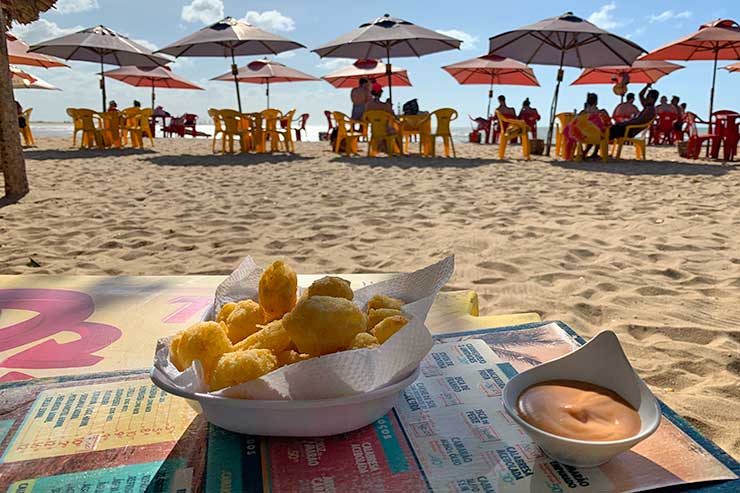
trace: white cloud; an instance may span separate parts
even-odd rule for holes
[[[454,29],[449,30],[437,30],[438,33],[463,41],[461,48],[463,50],[472,50],[476,48],[479,40],[479,37],[470,34],[460,30]]]
[[[143,39],[135,39],[131,38],[131,42],[132,41],[139,44],[143,46],[151,51],[155,51],[158,47],[153,43],[147,40]]]
[[[589,16],[587,20],[592,23],[603,29],[612,29],[621,26],[623,23],[614,18],[613,12],[616,8],[616,4],[613,2],[604,5]]]
[[[97,10],[100,8],[97,0],[58,0],[55,6],[56,10],[61,14],[77,13],[92,10]]]
[[[646,32],[647,28],[644,26],[639,26],[635,31],[631,33],[626,36],[628,39],[632,39],[641,35]]]
[[[286,51],[276,55],[276,58],[292,58],[296,55],[295,51]]]
[[[269,11],[260,12],[254,11],[248,11],[243,20],[250,24],[257,26],[264,29],[269,30],[288,32],[295,30],[295,21],[291,18],[282,14],[276,10],[271,10]]]
[[[334,70],[346,65],[348,65],[353,62],[347,59],[337,58],[322,58],[317,65],[317,67],[329,70]]]
[[[15,25],[13,29],[13,33],[28,43],[32,45],[36,43],[79,31],[85,28],[79,26],[68,28],[62,28],[55,23],[42,18],[30,24],[24,25]]]
[[[224,18],[224,5],[222,0],[192,0],[190,4],[183,7],[181,13],[181,18],[187,22],[200,22],[204,24],[210,24],[218,21]]]
[[[672,10],[666,10],[659,14],[650,16],[650,23],[661,22],[665,22],[674,19],[689,19],[692,15],[692,11],[687,11],[675,12]]]

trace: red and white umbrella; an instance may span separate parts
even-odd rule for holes
[[[286,66],[286,65],[267,59],[253,61],[246,65],[237,69],[236,73],[229,72],[216,77],[210,80],[226,81],[230,81],[234,80],[247,83],[262,84],[266,84],[267,107],[270,108],[269,95],[269,87],[271,83],[301,82],[308,81],[318,81],[319,79],[311,75]]]
[[[10,68],[12,84],[13,89],[32,89],[53,90],[57,90],[61,91],[61,89],[51,84],[36,76],[30,74],[17,67],[11,65]]]
[[[151,87],[152,91],[152,109],[155,105],[155,88],[202,90],[204,89],[176,74],[168,67],[144,67],[129,66],[104,72],[106,76],[136,87]]]
[[[470,84],[489,85],[489,97],[487,113],[487,117],[490,116],[491,101],[493,97],[493,85],[539,86],[539,83],[532,69],[525,64],[512,59],[492,55],[488,55],[441,67],[446,71],[462,85]]]
[[[664,61],[658,61],[637,59],[632,65],[608,66],[585,69],[581,74],[571,85],[604,84],[612,84],[616,81],[621,80],[623,75],[627,75],[630,83],[639,83],[644,84],[657,82],[661,78],[677,70],[684,68],[684,66]]]
[[[29,45],[19,38],[10,33],[6,33],[6,43],[8,51],[8,63],[15,65],[35,66],[44,68],[63,67],[69,67],[56,58],[51,56],[44,55],[40,53],[33,53],[28,51]]]
[[[368,79],[375,79],[375,82],[384,87],[388,85],[386,64],[378,60],[366,59],[360,59],[351,64],[324,76],[322,78],[336,88],[352,88],[357,87],[358,81],[363,78]],[[393,66],[391,69],[391,76],[390,83],[396,87],[408,87],[412,86],[406,70],[399,67]]]

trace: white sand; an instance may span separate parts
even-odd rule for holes
[[[37,149],[26,150],[32,190],[21,202],[0,208],[0,273],[131,274],[215,274],[228,272],[247,253],[264,263],[281,256],[291,261],[300,272],[368,272],[410,270],[454,252],[458,267],[451,288],[475,289],[481,296],[483,314],[536,311],[545,319],[560,319],[588,337],[603,329],[615,329],[634,364],[659,397],[732,454],[740,459],[740,212],[738,196],[740,173],[732,164],[690,162],[678,158],[674,148],[648,149],[649,162],[497,161],[496,146],[458,145],[458,160],[345,158],[332,155],[325,144],[298,144],[298,156],[211,156],[209,143],[202,140],[157,140],[155,151],[81,151],[70,149],[69,139],[46,138]],[[32,257],[41,267],[27,266]]]

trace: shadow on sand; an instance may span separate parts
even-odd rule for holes
[[[248,154],[234,153],[236,154],[214,155],[159,155],[146,158],[146,160],[156,165],[163,166],[247,166],[268,163],[286,163],[295,161],[308,160],[313,159],[297,154]]]
[[[550,161],[551,165],[566,169],[605,173],[628,175],[651,175],[655,176],[674,175],[697,176],[722,176],[736,170],[739,165],[735,164],[715,163],[711,164],[657,161],[610,161],[606,163],[599,161]]]
[[[28,150],[24,151],[24,155],[27,159],[34,160],[76,159],[105,158],[109,158],[123,156],[156,154],[156,150],[147,148],[141,149],[133,148],[111,149],[81,149],[75,148],[73,149],[58,149],[36,150]]]
[[[517,160],[503,160],[484,158],[446,158],[438,156],[434,158],[425,158],[418,156],[406,156],[390,157],[383,155],[376,157],[357,156],[353,157],[343,155],[332,158],[331,161],[344,163],[352,165],[359,165],[371,167],[388,168],[396,167],[404,169],[419,168],[473,168],[495,164],[515,164]]]

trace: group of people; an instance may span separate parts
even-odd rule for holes
[[[540,120],[541,118],[536,108],[532,107],[529,98],[527,98],[522,102],[522,107],[517,115],[517,113],[514,108],[507,106],[505,95],[499,95],[498,98],[499,105],[496,109],[496,111],[501,113],[504,117],[518,119],[527,122],[530,126]]]
[[[684,120],[687,106],[686,103],[680,103],[680,97],[673,95],[669,103],[665,95],[660,97],[660,103],[655,108],[655,114],[668,114],[675,115],[674,130],[681,130]],[[628,120],[636,116],[640,112],[634,103],[635,97],[634,93],[630,93],[626,95],[626,100],[615,107],[612,116],[615,122],[619,122],[624,120]]]
[[[642,110],[638,109],[634,103],[635,98],[633,93],[628,94],[625,102],[619,104],[615,109],[613,115],[615,123],[612,124],[612,117],[606,110],[598,108],[598,96],[594,93],[588,93],[583,110],[577,114],[576,118],[566,125],[563,131],[565,139],[565,155],[568,160],[571,156],[576,144],[587,140],[592,136],[601,135],[608,129],[608,137],[610,141],[619,138],[625,137],[627,127],[646,125],[654,119],[658,111],[656,107],[660,92],[651,88],[651,84],[647,84],[638,95]],[[629,137],[633,137],[642,130],[639,129],[630,129]],[[676,112],[681,111],[678,97],[674,97]],[[597,158],[599,150],[597,146],[590,157]],[[667,99],[664,95],[660,103],[667,103]],[[585,151],[586,156],[591,148],[589,144]]]

